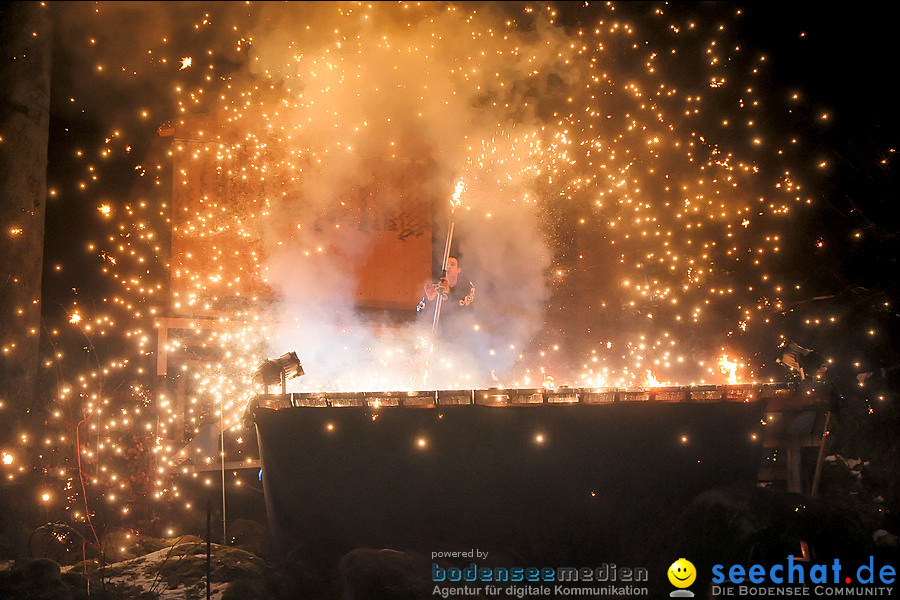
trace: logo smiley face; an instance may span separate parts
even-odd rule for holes
[[[685,558],[680,558],[671,564],[667,572],[668,578],[671,584],[677,588],[686,588],[693,584],[696,578],[697,573],[693,564]]]

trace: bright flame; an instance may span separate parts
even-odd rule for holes
[[[721,371],[726,374],[726,383],[730,385],[736,384],[738,383],[737,370],[739,365],[737,362],[731,361],[727,355],[724,355],[718,360]]]
[[[461,205],[461,196],[466,188],[465,184],[461,178],[456,184],[454,192],[451,201],[451,211],[455,210],[455,209]]]

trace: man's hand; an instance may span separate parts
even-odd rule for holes
[[[449,294],[450,288],[448,280],[445,278],[441,278],[437,284],[426,284],[424,287],[425,294],[428,300],[433,302],[440,290],[445,296]]]

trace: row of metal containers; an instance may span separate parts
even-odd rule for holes
[[[605,404],[619,402],[748,402],[765,398],[774,399],[796,393],[789,386],[782,384],[743,384],[727,386],[696,386],[653,388],[525,388],[509,389],[501,388],[413,391],[355,392],[320,392],[281,394],[260,394],[251,402],[257,407],[275,409],[293,407],[409,407],[430,408],[438,406],[478,405],[487,406],[562,404]]]

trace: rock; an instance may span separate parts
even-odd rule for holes
[[[238,519],[228,526],[228,532],[230,540],[230,545],[241,547],[257,555],[261,555],[267,531],[265,526],[255,521],[246,519]]]
[[[356,549],[343,556],[338,565],[340,589],[342,593],[341,600],[413,600],[431,597],[430,563],[425,557],[417,554],[387,549]]]
[[[135,558],[141,554],[140,541],[140,537],[134,532],[130,530],[121,528],[116,528],[106,533],[101,539],[102,548],[106,559],[110,562],[117,562]]]
[[[258,579],[244,578],[239,578],[229,584],[223,593],[222,600],[269,600],[272,596],[271,592],[266,587],[265,583]]]
[[[48,584],[57,580],[61,580],[61,568],[59,564],[49,559],[43,558],[40,558],[29,561],[23,568],[23,577],[28,581],[37,584]]]
[[[876,546],[898,548],[898,536],[884,529],[878,529],[873,534],[873,540]]]
[[[30,600],[73,600],[73,596],[69,588],[61,579],[61,572],[59,564],[49,559],[42,558],[28,561],[20,570],[13,571],[4,585],[7,589],[0,589],[0,598],[26,598]]]

